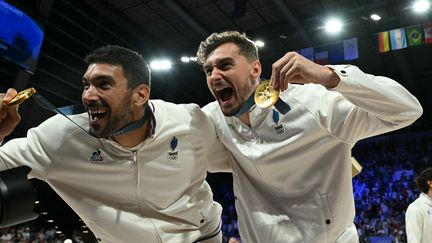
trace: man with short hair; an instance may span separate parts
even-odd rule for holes
[[[0,147],[0,165],[2,169],[23,165],[32,167],[31,176],[46,181],[81,218],[101,242],[124,243],[153,242],[202,242],[220,243],[222,239],[220,228],[221,206],[213,201],[211,189],[205,180],[207,173],[207,164],[209,160],[227,159],[224,147],[216,138],[214,129],[210,120],[205,116],[197,105],[177,105],[159,100],[149,100],[150,92],[150,71],[146,62],[138,53],[119,46],[105,46],[95,50],[86,57],[88,67],[82,79],[83,85],[82,102],[87,112],[69,116],[79,127],[61,115],[53,116],[37,127],[29,130],[27,137],[14,139]],[[9,89],[7,93],[0,95],[1,107],[0,136],[1,140],[11,132],[20,120],[17,105],[6,106],[18,93],[13,89]]]
[[[428,243],[432,242],[432,167],[429,167],[421,172],[416,178],[416,184],[420,194],[418,198],[408,206],[405,217],[407,238],[408,243]]]
[[[216,100],[203,108],[215,125],[219,138],[235,158],[225,170],[233,170],[235,202],[238,215],[240,236],[243,242],[264,243],[285,243],[310,242],[331,243],[335,242],[346,243],[358,242],[358,236],[353,222],[355,213],[352,184],[351,149],[358,140],[402,128],[414,122],[422,113],[422,108],[416,98],[396,82],[388,78],[366,74],[353,65],[323,66],[308,60],[295,52],[289,52],[273,64],[269,87],[265,82],[260,83],[261,67],[256,46],[243,34],[233,31],[214,33],[201,43],[197,54],[206,75],[208,86]],[[215,161],[210,167],[210,171],[218,171],[222,166]],[[254,94],[259,97],[260,107],[254,103]],[[278,101],[275,94],[272,88],[281,93]]]

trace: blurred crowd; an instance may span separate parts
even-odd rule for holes
[[[414,134],[411,136],[399,136],[387,137],[361,143],[354,148],[353,154],[361,163],[363,167],[363,171],[353,179],[354,194],[356,209],[356,216],[355,221],[360,237],[361,242],[367,242],[368,236],[389,236],[393,237],[393,242],[406,242],[405,225],[405,212],[409,204],[417,198],[419,194],[415,184],[415,177],[419,172],[432,164],[432,136],[429,134]]]
[[[71,242],[80,243],[84,243],[78,235],[72,239],[68,239],[65,235],[58,231],[54,228],[50,228],[46,229],[32,222],[30,222],[2,229],[0,229],[0,242],[3,243],[73,243]]]

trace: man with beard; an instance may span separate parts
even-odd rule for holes
[[[406,225],[407,243],[428,243],[432,242],[432,167],[430,167],[420,172],[415,181],[420,194],[418,198],[407,207],[405,218]]]
[[[261,66],[256,45],[243,34],[229,31],[211,35],[201,43],[197,54],[205,72],[208,86],[216,100],[203,108],[215,125],[219,138],[233,155],[234,160],[229,163],[233,174],[235,199],[239,223],[239,230],[242,241],[258,243],[331,242],[350,243],[359,241],[353,221],[355,213],[352,184],[351,149],[358,140],[401,128],[414,122],[423,112],[418,100],[398,83],[388,78],[365,74],[356,67],[349,65],[325,66],[319,65],[293,52],[289,52],[273,64],[270,83],[274,89],[281,91],[280,96],[275,106],[264,108],[256,106],[253,96],[260,83]],[[210,171],[218,171],[216,164],[211,164]]]
[[[83,85],[82,102],[87,112],[70,116],[76,125],[61,115],[54,116],[35,128],[30,129],[26,138],[13,139],[0,147],[0,166],[4,168],[26,165],[32,168],[31,176],[46,181],[81,218],[101,242],[221,242],[220,224],[221,206],[213,201],[211,189],[205,180],[209,158],[227,160],[224,146],[216,139],[215,132],[211,122],[204,114],[197,105],[177,105],[158,100],[149,100],[150,90],[150,71],[147,64],[139,54],[128,49],[116,46],[106,46],[95,50],[86,57],[87,69],[82,79]],[[2,139],[11,132],[19,121],[17,105],[1,106],[0,138]],[[16,95],[16,91],[10,88],[0,99],[6,104]]]

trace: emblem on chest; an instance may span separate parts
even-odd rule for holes
[[[279,116],[280,116],[278,111],[274,110],[273,109],[273,113],[272,117],[274,124],[273,128],[275,133],[278,135],[280,135],[284,134],[285,130],[283,124],[279,124]]]
[[[102,162],[104,160],[101,154],[101,151],[98,149],[92,153],[89,159],[90,162]]]
[[[171,150],[172,151],[168,151],[167,157],[168,161],[174,161],[178,159],[179,153],[176,149],[178,145],[178,139],[174,136],[171,141],[169,145]]]

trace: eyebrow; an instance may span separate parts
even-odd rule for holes
[[[109,75],[99,75],[95,77],[94,76],[91,80],[87,80],[84,76],[82,79],[82,82],[94,82],[100,80],[108,80],[112,82],[112,83],[116,83],[116,80]]]
[[[225,57],[223,58],[222,58],[215,60],[215,63],[216,65],[226,61],[234,61],[234,58],[230,57]],[[211,68],[215,65],[204,65],[203,68],[205,70],[209,68]]]

